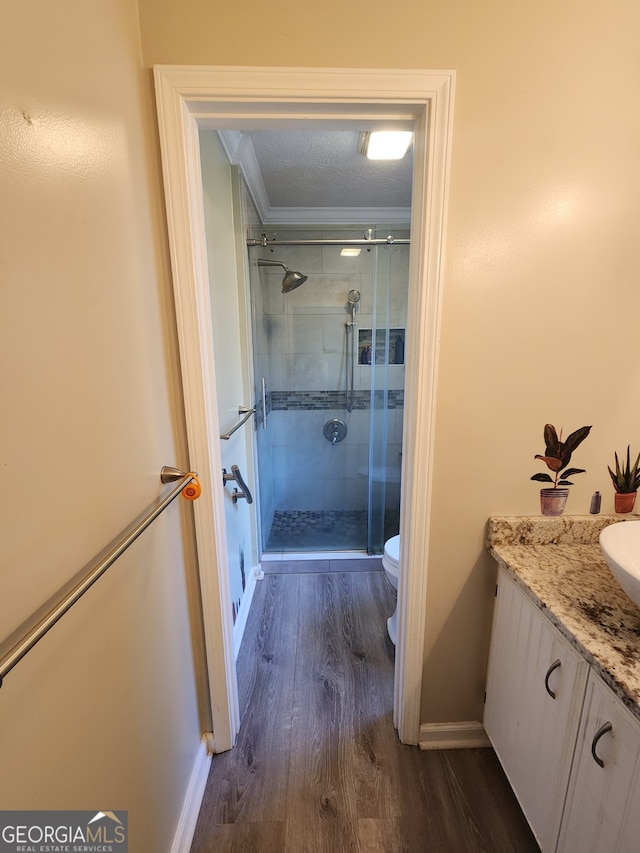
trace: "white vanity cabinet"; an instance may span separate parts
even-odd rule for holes
[[[484,718],[485,729],[538,842],[543,851],[555,851],[589,670],[589,666],[508,575],[501,569],[493,626]],[[570,852],[582,851],[581,846],[574,846]]]
[[[636,853],[640,850],[640,724],[596,674],[591,673],[588,685],[558,846],[559,853]]]
[[[485,729],[543,853],[640,853],[640,722],[536,605],[525,591],[501,567],[492,633],[484,719]]]

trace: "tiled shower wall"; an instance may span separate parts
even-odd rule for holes
[[[374,251],[363,250],[358,257],[342,257],[339,246],[284,246],[271,249],[258,247],[249,249],[255,317],[256,386],[260,385],[262,369],[267,383],[267,436],[261,436],[261,501],[272,510],[328,510],[367,509],[371,365],[356,364],[354,374],[354,411],[346,412],[346,323],[351,318],[346,295],[354,288],[362,293],[356,316],[357,329],[372,329],[376,325],[404,330],[406,323],[409,246],[385,246],[382,251],[390,253],[392,274],[387,288],[387,272],[379,273],[382,294],[374,306]],[[373,475],[387,478],[387,506],[399,504],[404,378],[404,365],[389,365],[387,381],[389,409],[385,471],[377,465]],[[281,294],[282,268],[257,267],[257,257],[273,258],[309,276],[307,282],[289,294]],[[363,235],[364,228],[353,231],[343,228],[338,231],[278,230],[277,239],[313,239]],[[343,419],[348,430],[345,440],[332,446],[323,436],[323,425],[331,418]],[[382,397],[383,371],[376,366],[377,393],[373,397]],[[396,229],[378,231],[378,235],[408,236]],[[270,454],[270,477],[264,454]],[[387,269],[386,260],[381,260],[378,268]]]

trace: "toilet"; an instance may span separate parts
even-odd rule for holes
[[[385,542],[382,564],[387,579],[396,591],[398,590],[399,562],[400,536],[396,535]],[[389,637],[394,645],[396,645],[397,635],[397,603],[393,614],[387,621],[387,630]]]

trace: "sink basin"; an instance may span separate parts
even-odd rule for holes
[[[617,522],[601,530],[599,539],[601,548],[607,563],[612,573],[623,589],[636,605],[640,607],[640,521]]]

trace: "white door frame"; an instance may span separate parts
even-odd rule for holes
[[[225,554],[225,535],[215,382],[198,145],[198,128],[230,129],[302,127],[367,129],[391,121],[415,128],[407,338],[412,352],[406,365],[402,479],[403,483],[398,628],[395,674],[394,721],[402,742],[418,744],[424,649],[438,348],[455,76],[454,71],[165,66],[154,67],[155,82],[190,462],[199,472],[205,489],[194,507],[215,751],[232,748],[239,725],[239,718]]]

